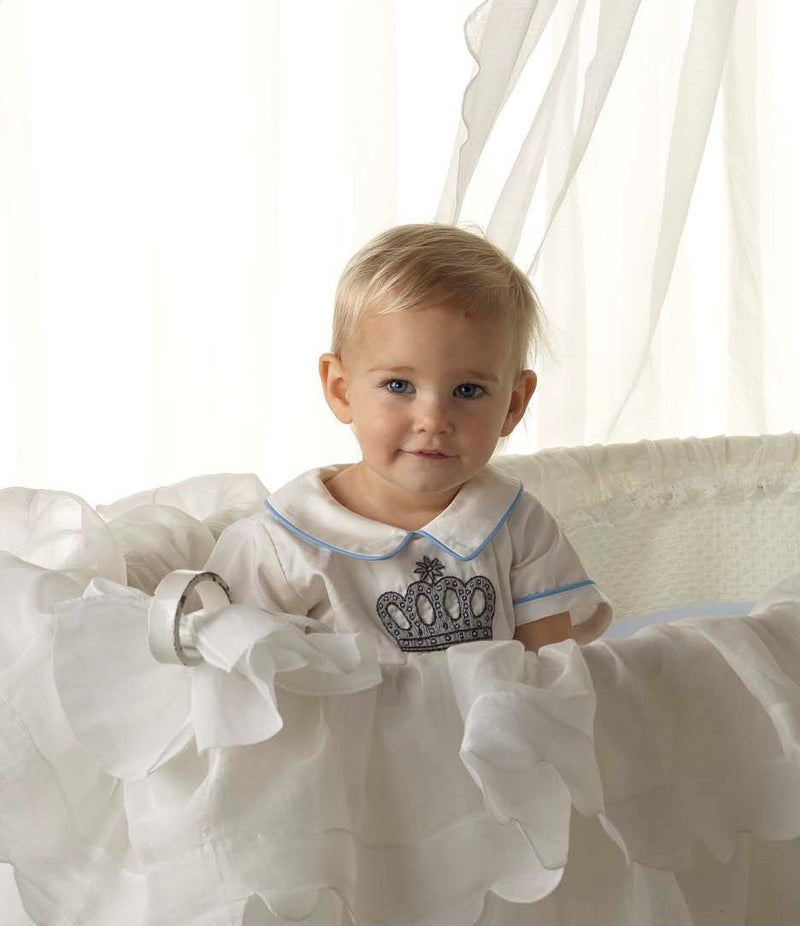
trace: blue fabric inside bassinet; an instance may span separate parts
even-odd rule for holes
[[[719,602],[700,602],[658,610],[648,614],[615,620],[603,635],[603,639],[618,639],[629,637],[644,627],[670,623],[681,619],[693,617],[734,617],[748,614],[754,606],[755,601],[721,601]]]

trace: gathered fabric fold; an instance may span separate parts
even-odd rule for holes
[[[594,756],[593,735],[595,697],[590,677],[578,645],[571,641],[546,648],[532,660],[517,642],[475,644],[447,649],[447,661],[455,696],[465,726],[459,756],[483,795],[487,809],[501,824],[513,819],[520,825],[546,868],[564,868],[567,860],[571,805],[586,815],[599,813],[603,806],[601,781]]]
[[[110,774],[123,779],[143,778],[172,758],[194,737],[198,750],[256,743],[274,736],[284,725],[276,703],[275,684],[297,693],[318,696],[357,692],[380,684],[381,672],[374,654],[356,634],[305,633],[313,622],[303,616],[283,614],[236,603],[218,611],[188,616],[191,639],[205,663],[194,668],[155,662],[147,642],[148,609],[152,598],[140,591],[100,578],[91,581],[82,596],[56,604],[57,624],[53,649],[53,673],[61,702],[76,738]]]
[[[205,662],[192,668],[155,662],[146,643],[150,596],[99,578],[88,585],[82,596],[57,603],[53,660],[54,682],[74,736],[104,769],[123,780],[132,844],[149,865],[147,879],[153,923],[170,922],[173,892],[204,902],[213,883],[221,896],[259,895],[276,917],[305,918],[326,891],[366,923],[404,923],[411,910],[418,923],[477,922],[489,891],[511,903],[533,903],[552,892],[561,879],[567,855],[571,798],[557,766],[570,764],[573,745],[550,751],[533,788],[523,786],[526,767],[541,764],[530,740],[517,758],[518,800],[509,809],[492,790],[490,813],[473,781],[491,775],[492,746],[487,765],[467,741],[464,765],[458,760],[464,731],[457,704],[474,719],[473,695],[485,706],[484,690],[470,691],[484,647],[463,647],[465,659],[449,663],[444,653],[413,654],[404,665],[381,666],[360,634],[306,633],[315,626],[308,618],[237,604],[188,616],[191,643]],[[520,643],[508,642],[494,648],[516,662],[524,689],[524,651]],[[566,673],[549,668],[538,673],[539,701]],[[579,671],[584,698],[578,725],[591,727],[592,695]],[[542,707],[540,727],[553,726],[558,709]],[[491,860],[482,851],[463,853],[464,844],[493,845]],[[580,660],[578,647],[572,643],[572,660]],[[197,851],[213,844],[212,855]],[[187,852],[196,862],[186,869]]]
[[[766,840],[793,840],[800,836],[800,761],[800,573],[795,573],[766,594],[748,615],[732,618],[691,618],[642,630],[630,639],[597,643],[583,649],[597,699],[594,745],[604,792],[603,825],[628,860],[659,870],[690,871],[705,852],[725,866],[736,856],[742,834]]]
[[[54,923],[85,926],[142,926],[146,892],[143,865],[130,846],[121,783],[99,767],[72,734],[54,684],[51,659],[55,604],[79,594],[81,587],[73,576],[29,563],[8,552],[0,551],[0,804],[0,859],[14,865],[14,881],[6,880],[0,890],[0,921],[22,906],[34,924]],[[2,891],[13,889],[19,895],[8,902]]]

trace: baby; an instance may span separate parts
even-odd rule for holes
[[[311,617],[333,630],[369,634],[382,661],[404,661],[405,654],[440,650],[459,642],[514,638],[531,650],[572,637],[582,643],[600,635],[611,620],[611,609],[553,519],[521,483],[500,473],[488,463],[497,447],[522,419],[537,383],[536,373],[526,367],[529,350],[540,329],[539,307],[529,281],[503,253],[482,237],[449,225],[419,224],[396,227],[374,238],[348,262],[337,289],[331,352],[320,357],[319,370],[327,403],[340,421],[351,425],[361,449],[361,461],[320,467],[299,476],[268,497],[264,512],[231,524],[221,535],[206,567],[228,580],[234,601]]]

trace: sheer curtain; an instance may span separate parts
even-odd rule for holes
[[[466,22],[467,43],[479,67],[464,96],[464,120],[438,213],[440,221],[476,221],[531,274],[551,321],[551,352],[541,355],[534,420],[538,446],[623,442],[657,438],[776,432],[800,429],[800,278],[796,256],[800,247],[800,110],[797,105],[796,8],[773,0],[526,0],[495,0],[478,8]]]
[[[3,0],[0,4],[0,433],[0,484],[75,491],[93,505],[207,472],[255,472],[270,490],[310,466],[357,458],[355,441],[324,404],[317,374],[317,355],[328,349],[334,285],[349,255],[374,234],[398,222],[433,220],[459,121],[461,94],[473,68],[462,28],[475,0],[316,0],[237,0],[223,5],[195,0],[144,0],[132,6],[95,0]]]
[[[791,12],[772,0],[685,0],[669,4],[648,0],[493,0],[475,9],[475,0],[342,0],[319,2],[241,0],[228,4],[146,0],[132,7],[95,1],[3,0],[0,14],[0,484],[76,491],[93,505],[202,473],[255,472],[270,489],[310,466],[356,458],[357,446],[322,401],[316,359],[328,347],[334,282],[350,253],[372,235],[396,222],[439,220],[478,223],[531,274],[551,319],[551,352],[538,360],[540,384],[530,415],[506,450],[675,436],[771,432],[796,428],[800,417],[798,278],[798,133]]]

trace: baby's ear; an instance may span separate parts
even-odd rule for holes
[[[351,424],[353,420],[352,412],[347,397],[347,380],[345,367],[341,359],[336,354],[326,353],[319,358],[319,371],[326,402],[336,416],[342,423]]]
[[[508,411],[500,433],[501,438],[509,436],[524,415],[537,384],[537,376],[533,370],[523,370],[512,390]]]

